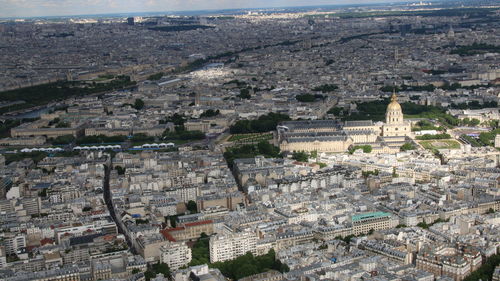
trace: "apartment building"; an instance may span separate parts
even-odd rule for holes
[[[171,270],[176,270],[182,267],[188,265],[192,258],[192,253],[190,248],[183,242],[169,242],[160,248],[160,261],[168,265]]]
[[[210,252],[210,259],[211,263],[222,261],[230,260],[246,254],[247,252],[251,252],[252,254],[256,254],[257,237],[254,233],[246,232],[242,232],[240,233],[233,233],[222,235],[216,235],[211,237],[209,246]]]
[[[351,216],[351,220],[353,227],[352,234],[357,236],[357,235],[369,233],[372,230],[378,230],[389,229],[394,227],[398,225],[399,220],[392,217],[390,213],[380,212],[370,212],[372,213],[359,214]]]
[[[199,221],[187,223],[184,224],[175,228],[167,229],[161,231],[165,238],[171,241],[182,241],[193,240],[199,238],[202,232],[208,235],[213,234],[214,230],[214,222],[211,220],[206,220],[202,221]]]
[[[18,251],[23,248],[26,247],[26,237],[24,234],[20,233],[19,234],[7,233],[4,239],[5,253],[8,255],[17,254]]]

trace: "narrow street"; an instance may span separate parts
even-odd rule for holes
[[[124,235],[126,239],[128,246],[133,254],[137,254],[137,252],[133,245],[131,240],[124,229],[120,219],[117,218],[113,204],[112,199],[110,188],[110,175],[112,167],[112,158],[110,158],[108,162],[105,166],[105,175],[103,185],[103,194],[104,200],[109,212],[111,217],[117,226],[118,232]]]

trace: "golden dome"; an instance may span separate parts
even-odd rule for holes
[[[388,106],[387,109],[387,111],[402,111],[401,105],[397,102],[397,97],[395,93],[393,93],[391,97],[391,101]]]

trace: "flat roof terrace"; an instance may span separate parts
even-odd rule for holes
[[[370,219],[385,217],[390,217],[391,215],[390,213],[384,212],[373,212],[369,213],[353,215],[352,218],[352,222],[355,222]]]

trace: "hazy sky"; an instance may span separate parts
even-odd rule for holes
[[[90,14],[117,13],[138,12],[199,10],[214,9],[239,8],[275,7],[294,6],[317,5],[356,4],[382,2],[400,2],[404,0],[0,0],[0,17],[18,17],[41,16],[73,15]]]

